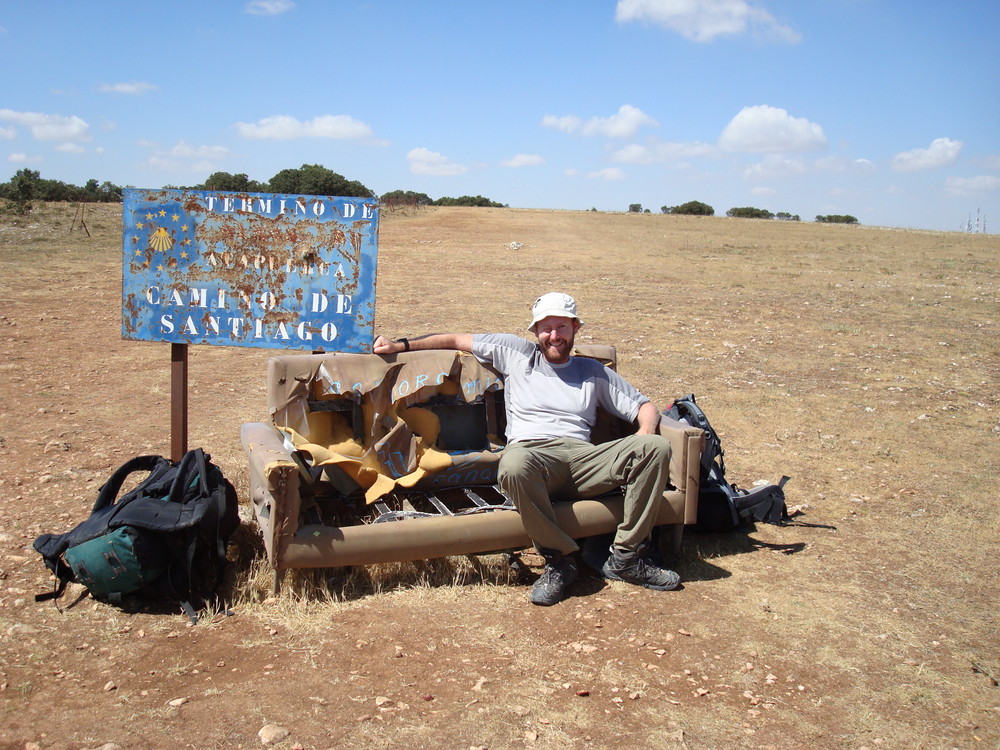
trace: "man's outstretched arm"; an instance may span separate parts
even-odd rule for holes
[[[448,349],[471,352],[473,335],[464,333],[446,333],[444,334],[430,334],[409,339],[389,340],[382,336],[377,337],[374,343],[373,352],[380,355],[387,355],[412,350]]]

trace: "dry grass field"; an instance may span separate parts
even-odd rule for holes
[[[564,290],[578,298],[585,340],[619,346],[619,370],[661,405],[693,391],[722,436],[731,479],[744,486],[790,474],[787,497],[811,526],[761,526],[749,533],[686,536],[677,566],[684,589],[664,594],[583,578],[556,608],[531,607],[525,584],[510,580],[497,559],[478,570],[462,559],[362,571],[348,580],[298,575],[275,598],[251,525],[245,524],[232,590],[232,616],[209,612],[195,628],[172,612],[62,599],[62,610],[32,598],[52,585],[32,543],[39,533],[65,531],[87,516],[98,487],[121,462],[138,453],[169,453],[169,346],[121,340],[121,206],[88,207],[86,232],[71,228],[75,206],[42,206],[26,219],[0,221],[0,748],[252,748],[264,745],[257,732],[270,723],[289,730],[277,748],[777,748],[1000,748],[1000,650],[997,480],[1000,468],[1000,241],[997,236],[674,216],[456,208],[382,215],[376,331],[395,337],[444,330],[524,332],[530,302],[543,291]],[[191,445],[205,447],[246,498],[247,474],[238,436],[241,423],[265,419],[265,350],[192,347],[190,362]]]

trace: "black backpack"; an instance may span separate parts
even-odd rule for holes
[[[696,529],[704,531],[724,531],[751,525],[757,522],[781,524],[789,519],[786,506],[783,487],[790,477],[783,476],[778,483],[757,487],[748,491],[729,483],[726,477],[726,470],[721,440],[696,402],[693,393],[674,401],[664,414],[674,419],[704,430],[706,434],[706,444],[701,456],[701,476]]]
[[[124,463],[101,488],[90,517],[65,534],[42,534],[32,544],[57,579],[57,590],[36,596],[37,602],[60,597],[68,582],[82,583],[94,597],[118,604],[128,594],[177,601],[192,620],[196,623],[196,606],[200,608],[212,598],[223,579],[228,541],[239,525],[238,500],[233,486],[200,448],[188,452],[176,463],[160,456],[139,456]],[[146,479],[120,498],[116,497],[128,477],[135,472],[148,472]]]

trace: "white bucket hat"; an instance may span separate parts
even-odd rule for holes
[[[576,313],[576,302],[571,296],[558,292],[550,292],[539,297],[535,302],[532,308],[532,321],[528,329],[534,334],[536,324],[541,320],[550,316],[555,316],[575,319],[582,327],[583,321]]]

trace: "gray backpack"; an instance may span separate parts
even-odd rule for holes
[[[777,484],[770,484],[749,490],[741,489],[727,480],[723,449],[718,435],[697,403],[693,393],[677,400],[664,412],[667,416],[706,431],[706,444],[701,456],[701,477],[697,521],[695,528],[702,531],[723,531],[751,526],[758,522],[784,524],[788,519],[783,487],[790,478],[783,475]]]

